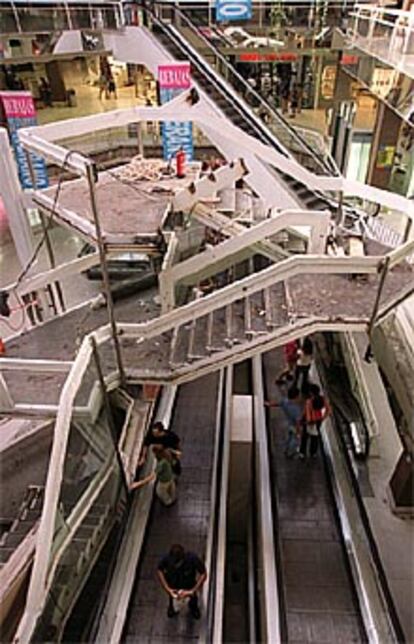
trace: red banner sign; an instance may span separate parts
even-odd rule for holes
[[[298,56],[293,53],[277,53],[273,52],[264,54],[261,54],[257,52],[249,52],[245,53],[241,53],[239,57],[240,62],[274,62],[272,61],[281,62],[292,62],[297,60]]]

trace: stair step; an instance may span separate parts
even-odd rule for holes
[[[280,327],[283,325],[288,323],[288,311],[286,301],[285,291],[285,287],[283,283],[278,283],[270,287],[271,299],[271,328]]]
[[[233,311],[232,304],[230,304],[225,307],[225,342],[226,346],[231,347],[233,344]]]
[[[0,563],[6,563],[11,556],[15,550],[15,548],[10,548],[5,546],[0,548]]]
[[[222,307],[214,311],[214,320],[212,332],[211,350],[215,352],[223,350],[226,346],[226,307]]]
[[[247,337],[251,336],[252,332],[252,314],[251,309],[250,296],[247,295],[244,299],[243,304],[244,302],[244,311],[245,329],[245,333]]]
[[[82,540],[87,540],[91,538],[95,534],[96,530],[96,525],[83,525],[77,530],[76,534],[76,538]]]
[[[30,521],[33,523],[40,517],[41,513],[41,508],[39,507],[34,510],[26,509],[21,513],[19,520],[22,521]]]
[[[246,338],[245,329],[245,318],[244,301],[245,300],[241,299],[234,302],[232,306],[233,308],[233,314],[232,318],[233,324],[233,342],[238,343],[244,342]]]
[[[208,352],[207,353],[208,339],[208,316],[204,316],[197,319],[194,326],[193,335],[193,341],[192,345],[191,350],[188,355],[189,360],[195,360],[206,356]]]
[[[187,359],[189,347],[190,332],[191,328],[191,323],[189,323],[179,327],[174,353],[172,359],[172,364],[176,365],[182,365],[187,364]]]
[[[211,353],[212,349],[213,326],[214,324],[214,316],[213,312],[208,313],[207,326],[207,340],[206,349],[208,353]]]
[[[266,308],[264,296],[264,291],[259,292],[255,293],[250,296],[251,316],[251,324],[252,332],[256,334],[263,333],[267,333],[266,312]]]
[[[27,536],[27,532],[25,533],[16,533],[12,532],[8,534],[7,538],[3,547],[8,548],[15,550],[25,538]]]

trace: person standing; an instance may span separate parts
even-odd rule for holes
[[[282,396],[280,402],[270,402],[264,403],[270,407],[280,407],[285,415],[287,422],[287,435],[284,452],[287,458],[292,458],[298,453],[298,441],[301,429],[301,422],[303,415],[302,402],[301,404],[300,393],[297,387],[291,385],[287,392],[287,396]]]
[[[292,88],[290,95],[290,117],[293,118],[295,117],[299,106],[299,92],[298,87],[295,82]]]
[[[276,385],[284,384],[285,379],[293,381],[298,357],[298,352],[299,346],[297,340],[293,340],[286,343],[283,347],[283,352],[284,360],[285,364],[283,369],[276,380]]]
[[[108,82],[105,74],[102,72],[99,77],[98,81],[99,91],[99,100],[103,99],[102,98],[102,94],[104,94],[106,99],[108,98],[108,90],[107,88]]]
[[[306,337],[303,342],[301,348],[298,349],[295,373],[294,384],[298,387],[302,394],[306,394],[308,385],[310,368],[313,362],[313,343],[310,338]]]
[[[160,445],[169,450],[172,457],[172,465],[174,473],[178,477],[181,473],[181,465],[180,460],[182,453],[180,449],[180,439],[178,435],[172,431],[165,428],[162,422],[156,421],[145,437],[141,454],[138,463],[139,468],[145,463],[149,447],[153,445]]]
[[[111,72],[111,74],[108,78],[107,85],[107,92],[108,98],[111,98],[112,93],[113,94],[115,99],[117,99],[117,97],[116,84]]]
[[[188,602],[189,611],[195,619],[199,619],[201,615],[198,603],[198,592],[207,579],[207,572],[204,564],[196,554],[184,550],[183,546],[179,544],[175,544],[171,548],[168,554],[161,559],[158,566],[157,574],[163,588],[169,597],[169,602],[167,614],[169,618],[176,616],[183,604]]]
[[[319,385],[314,384],[310,384],[308,390],[309,393],[305,403],[303,418],[303,427],[300,448],[300,457],[304,459],[307,455],[307,446],[309,442],[309,453],[311,457],[316,457],[318,450],[320,439],[320,429],[327,416],[331,414],[331,409],[329,403],[321,393]]]
[[[157,463],[154,471],[145,478],[132,483],[130,490],[138,489],[155,479],[156,483],[155,492],[161,503],[167,507],[171,506],[175,502],[177,498],[175,477],[172,466],[172,459],[171,455],[167,449],[160,445],[154,445],[153,450]]]

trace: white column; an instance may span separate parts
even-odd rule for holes
[[[22,266],[26,264],[32,255],[33,249],[33,240],[32,233],[26,212],[24,207],[23,194],[19,181],[14,156],[9,142],[7,130],[4,128],[0,128],[0,194],[3,201],[7,215],[12,236],[16,249],[18,258]]]

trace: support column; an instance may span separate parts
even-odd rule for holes
[[[26,265],[31,257],[33,252],[33,237],[24,204],[23,192],[18,177],[13,153],[9,142],[8,133],[5,128],[0,128],[0,192],[5,208],[7,215],[11,233],[15,246],[18,258],[22,267]]]

